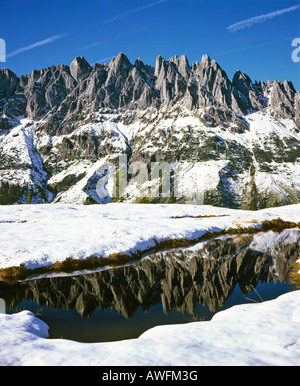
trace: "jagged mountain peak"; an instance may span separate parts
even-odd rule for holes
[[[114,71],[117,72],[132,66],[128,58],[125,54],[121,52],[109,63],[109,68]]]
[[[199,63],[211,63],[211,58],[208,56],[210,55],[204,54],[201,59],[201,62]]]
[[[35,70],[30,74],[22,76],[19,80],[12,72],[3,69],[0,73],[0,87],[3,95],[10,99],[18,87],[24,95],[22,103],[25,107],[24,114],[31,118],[36,118],[46,114],[55,106],[59,106],[62,101],[77,88],[76,94],[79,99],[84,98],[91,103],[92,108],[107,107],[123,107],[133,102],[137,105],[144,106],[163,103],[174,104],[181,100],[190,109],[215,104],[218,109],[222,106],[238,114],[245,114],[250,111],[260,110],[266,108],[266,98],[272,97],[274,103],[268,103],[271,107],[284,115],[297,115],[298,109],[298,98],[294,97],[297,93],[290,81],[283,82],[253,83],[248,75],[239,70],[235,74],[231,82],[226,73],[216,61],[211,59],[208,55],[203,55],[200,63],[196,62],[190,65],[186,55],[174,56],[166,61],[161,55],[157,56],[155,68],[146,65],[138,58],[133,65],[126,55],[121,52],[107,65],[95,65],[93,69],[83,56],[76,57],[69,66],[61,64],[40,70]],[[280,100],[287,106],[281,108],[276,108],[275,104]],[[83,97],[82,93],[87,91],[88,95]],[[17,109],[20,113],[22,108]]]
[[[284,86],[286,90],[290,90],[289,89],[293,92],[296,93],[296,89],[294,87],[293,83],[291,81],[287,80],[284,81]]]
[[[75,57],[72,62],[71,65],[74,64],[76,66],[80,66],[82,64],[88,64],[88,63],[84,56],[77,56],[79,57]]]
[[[157,77],[158,78],[162,70],[165,71],[166,69],[166,62],[164,58],[160,55],[158,55],[156,59],[155,72],[155,77]]]
[[[75,58],[70,65],[70,72],[73,77],[76,81],[78,81],[84,76],[88,74],[92,71],[92,68],[85,58],[82,56]]]
[[[0,94],[2,93],[5,97],[9,98],[13,95],[16,89],[19,82],[19,78],[12,71],[7,68],[2,68],[4,69],[0,69]]]
[[[251,82],[252,83],[251,79],[247,74],[243,72],[239,69],[235,72],[235,73],[233,77],[233,82],[236,79],[243,79],[248,81],[250,85]]]
[[[153,159],[176,163],[187,162],[194,169],[207,175],[208,186],[205,192],[205,203],[226,206],[250,208],[300,201],[300,178],[296,162],[300,152],[300,96],[290,81],[280,82],[252,81],[250,77],[238,69],[231,81],[218,63],[207,55],[203,55],[201,61],[190,64],[186,55],[174,56],[167,60],[159,55],[156,59],[155,67],[145,64],[138,57],[133,64],[124,53],[120,53],[108,64],[95,64],[93,68],[82,55],[75,58],[69,66],[61,64],[34,71],[19,78],[8,69],[0,69],[0,182],[18,181],[22,186],[19,197],[15,201],[26,203],[26,195],[30,194],[35,202],[46,202],[54,191],[56,201],[81,203],[87,197],[99,203],[94,187],[99,177],[95,171],[98,161],[116,158],[118,154],[125,152],[128,156],[128,164],[137,160],[149,162]],[[5,184],[1,191],[10,201],[10,192]],[[266,189],[262,186],[265,181],[269,181]],[[188,170],[181,175],[184,180]]]
[[[16,74],[9,69],[7,68],[1,68],[0,71],[0,76],[5,75],[7,77],[13,77],[15,76],[16,78]]]
[[[140,57],[138,57],[137,59],[136,57],[135,64],[136,67],[140,66],[144,66],[144,64]]]
[[[187,56],[184,54],[180,56],[176,55],[172,57],[168,60],[168,62],[172,62],[173,63],[177,66],[179,66],[181,62],[182,66],[183,64],[189,66],[189,64]]]
[[[190,65],[188,59],[186,55],[181,55],[179,58],[179,62],[177,68],[178,66],[178,72],[182,75],[185,80],[188,80],[190,73],[190,69],[191,71]]]
[[[253,88],[253,84],[249,76],[241,71],[239,70],[237,70],[234,75],[232,83],[234,87],[235,87],[245,95],[246,95],[250,92],[248,91]]]

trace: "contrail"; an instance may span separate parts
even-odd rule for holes
[[[256,48],[257,48],[274,44],[286,41],[291,41],[295,38],[293,35],[293,37],[281,39],[280,40],[270,41],[268,42],[255,45],[243,47],[241,48],[227,51],[211,55],[213,57],[220,56],[228,54],[235,53],[251,49]]]
[[[115,35],[108,39],[100,41],[95,42],[90,44],[76,49],[74,52],[85,50],[97,46],[108,43],[115,40],[140,32],[145,30],[145,28],[140,28],[142,29],[137,29],[129,31]]]
[[[300,5],[296,5],[291,7],[280,10],[275,11],[270,13],[258,16],[253,17],[233,24],[225,28],[231,32],[236,32],[236,31],[251,27],[252,25],[260,23],[264,23],[266,21],[282,15],[288,13],[298,10],[300,7]]]
[[[62,38],[66,36],[62,34],[60,35],[55,35],[51,37],[46,39],[32,44],[21,48],[10,53],[6,55],[7,58],[15,56],[26,51],[32,50],[33,49],[37,47],[44,46],[44,45],[52,43],[54,41]]]
[[[153,2],[147,5],[142,6],[131,10],[107,20],[102,23],[103,25],[108,24],[115,21],[130,15],[153,7],[159,5],[168,1],[169,0],[158,0],[160,1]]]

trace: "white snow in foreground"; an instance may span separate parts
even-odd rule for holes
[[[300,291],[295,291],[290,293],[282,295],[277,299],[257,304],[239,305],[217,313],[211,321],[199,322],[177,325],[160,326],[149,330],[141,335],[138,339],[107,343],[81,343],[73,341],[60,339],[48,339],[48,328],[46,324],[37,318],[30,311],[24,311],[11,315],[0,314],[0,365],[18,365],[25,366],[29,365],[72,366],[94,365],[103,366],[171,366],[175,365],[182,366],[232,366],[297,366],[300,362]]]
[[[269,365],[300,365],[300,291],[293,291],[274,300],[256,304],[239,305],[217,313],[211,321],[174,325],[161,326],[148,330],[137,339],[108,343],[83,343],[60,339],[48,339],[48,326],[29,311],[24,311],[10,315],[0,314],[0,366],[13,365],[98,365],[102,366],[127,365],[136,366],[147,365],[151,366],[190,365],[201,366],[208,365],[236,365],[240,366]],[[1,250],[0,267],[24,264],[29,267],[51,264],[69,257],[82,258],[93,255],[106,256],[114,252],[127,252],[139,249],[143,250],[154,245],[153,237],[158,240],[183,237],[193,239],[208,231],[217,231],[228,228],[258,226],[264,220],[274,219],[279,217],[286,221],[300,222],[300,205],[295,205],[262,210],[256,212],[218,208],[210,206],[109,204],[90,206],[51,205],[25,205],[0,207],[0,244]],[[257,248],[268,248],[259,237],[254,240]],[[192,218],[187,216],[226,215],[226,217]],[[175,215],[183,218],[175,219]]]
[[[254,226],[259,228],[261,221],[274,219],[279,217],[286,221],[295,221],[300,222],[300,204],[262,210],[257,212],[219,208],[211,206],[176,205],[153,205],[115,203],[111,204],[86,206],[80,205],[30,205],[0,206],[0,268],[23,265],[29,268],[51,265],[58,261],[63,261],[67,258],[83,259],[89,256],[100,256],[107,257],[112,253],[128,253],[140,250],[144,251],[148,248],[156,245],[154,239],[158,241],[174,238],[195,239],[208,231],[217,232],[223,229]],[[191,218],[191,216],[209,216],[207,215],[228,216],[223,217],[201,218]]]

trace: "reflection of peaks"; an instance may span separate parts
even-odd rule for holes
[[[169,313],[172,309],[193,314],[194,308],[197,303],[208,306],[213,313],[227,301],[237,284],[245,295],[260,281],[285,281],[290,265],[300,257],[300,235],[298,230],[290,230],[278,235],[272,232],[248,236],[226,237],[213,239],[190,249],[158,253],[145,258],[135,265],[84,275],[70,277],[33,280],[16,284],[8,292],[6,283],[0,283],[0,296],[6,299],[7,307],[11,308],[19,304],[23,298],[43,305],[70,310],[76,308],[82,316],[91,316],[98,305],[101,309],[115,309],[126,318],[132,317],[139,306],[145,311],[153,305],[162,303],[164,312]],[[272,237],[271,247],[267,248],[266,237]]]

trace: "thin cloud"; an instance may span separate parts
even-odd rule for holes
[[[225,28],[231,32],[234,32],[248,28],[254,25],[259,23],[263,23],[276,17],[278,17],[284,14],[296,11],[300,8],[300,4],[295,6],[294,6],[280,10],[275,11],[270,13],[258,16],[253,17],[233,24]]]
[[[131,10],[107,20],[102,23],[103,25],[111,23],[122,18],[126,17],[135,13],[137,13],[146,9],[148,9],[166,2],[169,0],[158,0],[160,1],[153,2],[147,5],[142,6]]]
[[[85,46],[78,48],[75,50],[73,51],[75,52],[84,50],[95,47],[96,46],[104,44],[104,41],[97,41],[99,42],[95,42]]]
[[[15,56],[27,51],[31,50],[35,48],[43,46],[51,43],[55,41],[64,37],[66,36],[62,34],[58,35],[55,35],[51,37],[38,42],[32,44],[21,48],[10,53],[6,56],[7,58]]]
[[[294,37],[290,37],[288,38],[282,39],[274,41],[267,42],[255,45],[243,47],[241,48],[227,51],[211,55],[213,57],[225,55],[235,53],[240,52],[251,49],[256,48],[257,48],[274,44],[286,41],[290,41],[294,39]]]
[[[139,33],[146,30],[146,28],[140,28],[142,29],[137,29],[133,30],[118,34],[107,39],[106,40],[94,42],[85,46],[78,48],[75,50],[74,50],[75,52],[80,51],[81,51],[92,48],[96,46],[102,45],[118,39],[138,33]]]

